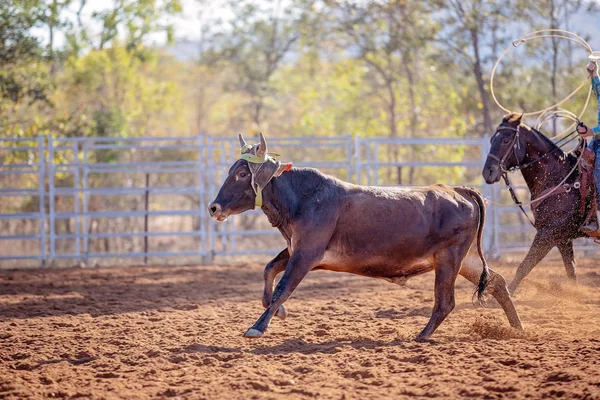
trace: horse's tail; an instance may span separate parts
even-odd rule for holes
[[[479,191],[471,188],[466,188],[469,194],[477,204],[478,208],[478,217],[477,240],[477,250],[483,266],[476,292],[479,303],[481,304],[483,300],[483,295],[489,283],[489,270],[482,248],[482,240],[486,211],[484,200]]]

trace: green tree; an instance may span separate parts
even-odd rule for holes
[[[232,67],[236,77],[228,91],[238,93],[246,98],[246,107],[256,130],[263,127],[266,99],[273,96],[276,91],[272,83],[273,76],[283,63],[286,56],[290,55],[301,36],[301,24],[305,16],[306,8],[302,2],[283,7],[280,1],[259,3],[254,1],[228,1],[222,3],[234,15],[231,20],[216,26],[212,36],[212,44],[201,56],[202,62],[212,65],[223,62]]]
[[[77,26],[69,34],[69,41],[71,49],[76,52],[86,48],[101,50],[116,42],[120,43],[124,42],[128,50],[137,50],[152,33],[166,33],[167,42],[172,42],[173,38],[174,27],[170,17],[180,14],[182,10],[181,0],[114,0],[111,7],[101,10],[95,10],[91,12],[92,19],[96,21],[100,27],[99,31],[95,31],[81,18],[88,5],[87,0],[79,0],[79,6],[76,14],[77,20]],[[124,38],[119,34],[123,32]]]
[[[440,19],[444,28],[439,32],[437,39],[441,44],[442,49],[449,49],[452,55],[447,61],[465,66],[475,79],[480,101],[480,107],[483,124],[483,132],[490,134],[493,130],[489,92],[489,73],[486,73],[486,69],[492,70],[489,65],[496,58],[499,45],[504,44],[504,36],[514,26],[510,23],[515,19],[517,14],[513,14],[515,6],[514,2],[500,2],[488,0],[444,0],[444,12],[440,14]]]
[[[23,135],[24,129],[36,123],[36,115],[30,110],[46,108],[51,105],[51,95],[55,87],[46,64],[47,55],[43,46],[40,42],[32,33],[32,29],[41,27],[44,22],[45,2],[37,0],[21,0],[10,2],[0,2],[0,130],[9,135],[14,133]]]
[[[581,63],[573,66],[574,43],[557,37],[548,38],[551,46],[547,46],[548,42],[541,41],[531,42],[529,51],[538,61],[538,65],[549,66],[549,68],[532,67],[538,70],[537,74],[550,82],[550,92],[546,97],[550,98],[550,102],[555,103],[561,100],[561,96],[568,94],[573,83],[569,76],[585,76]],[[597,8],[594,2],[582,0],[542,0],[535,2],[519,2],[519,7],[525,19],[530,25],[532,30],[549,29],[570,29],[570,15],[585,9],[586,14],[592,17],[597,16]],[[553,135],[557,134],[557,122],[556,118],[552,122]],[[537,88],[542,88],[547,85],[538,84]],[[547,104],[539,108],[551,105]]]
[[[342,46],[357,49],[359,59],[366,64],[372,77],[371,81],[374,89],[380,96],[383,101],[387,115],[390,137],[398,137],[398,108],[400,93],[406,93],[409,101],[409,119],[408,126],[411,136],[415,136],[418,128],[420,107],[417,103],[417,95],[415,91],[419,81],[418,65],[432,49],[428,46],[438,28],[427,16],[431,13],[433,4],[427,1],[411,2],[393,0],[386,2],[369,2],[364,4],[351,1],[341,2],[327,2],[333,12],[340,15],[337,29],[350,39],[342,42]]]

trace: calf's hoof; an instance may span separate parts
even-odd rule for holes
[[[415,339],[416,342],[424,343],[431,342],[433,341],[428,337],[430,336],[421,335],[420,333]]]
[[[519,321],[520,322],[513,324],[515,325],[511,324],[511,326],[515,329],[516,329],[520,331],[525,331],[525,330],[521,322]]]
[[[260,331],[254,328],[249,328],[243,336],[247,338],[259,338],[263,336],[263,332]]]
[[[284,306],[282,304],[278,309],[275,315],[277,317],[283,320],[288,316],[287,312]]]

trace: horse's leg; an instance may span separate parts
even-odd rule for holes
[[[525,258],[518,267],[515,277],[508,287],[510,293],[514,294],[518,285],[529,273],[548,253],[554,245],[553,241],[539,232],[536,235],[529,251]]]
[[[557,246],[560,252],[568,278],[572,281],[576,283],[576,275],[575,271],[576,267],[575,257],[574,259],[573,240],[569,240],[564,242],[560,242]]]

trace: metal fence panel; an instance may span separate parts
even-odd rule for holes
[[[209,255],[207,220],[208,216],[204,205],[207,193],[205,160],[210,150],[202,137],[184,137],[180,138],[56,138],[49,139],[49,186],[50,244],[52,260],[69,259],[87,264],[100,258],[140,258],[147,262],[149,257],[170,257],[197,256],[196,261]],[[181,225],[189,225],[174,220],[184,217],[194,222],[184,230]],[[165,239],[172,244],[171,249],[160,242]],[[154,239],[160,239],[153,243],[149,242]]]
[[[244,256],[256,254],[275,254],[285,247],[284,241],[258,209],[233,217],[225,223],[217,223],[209,217],[206,207],[214,198],[230,166],[239,156],[239,140],[206,137],[162,138],[40,138],[32,139],[0,139],[0,260],[2,264],[37,261],[42,265],[58,260],[91,264],[107,260],[126,260],[130,263],[164,260],[193,263],[219,256]],[[296,167],[311,166],[350,182],[369,185],[425,185],[435,183],[472,186],[479,189],[489,201],[484,241],[486,252],[496,256],[527,251],[535,232],[500,185],[485,185],[480,174],[489,149],[489,138],[452,139],[448,138],[366,138],[342,136],[338,137],[294,137],[269,139],[270,149],[282,154],[281,161],[292,161]],[[597,253],[597,247],[590,240],[577,240],[577,249]],[[529,199],[528,190],[516,173],[513,179],[523,200]]]
[[[35,139],[0,139],[0,204],[0,227],[2,234],[0,238],[3,243],[3,250],[0,254],[0,261],[19,260],[38,260],[43,266],[46,260],[46,226],[45,186],[44,140],[41,136]],[[16,220],[23,222],[18,226],[11,222]]]

